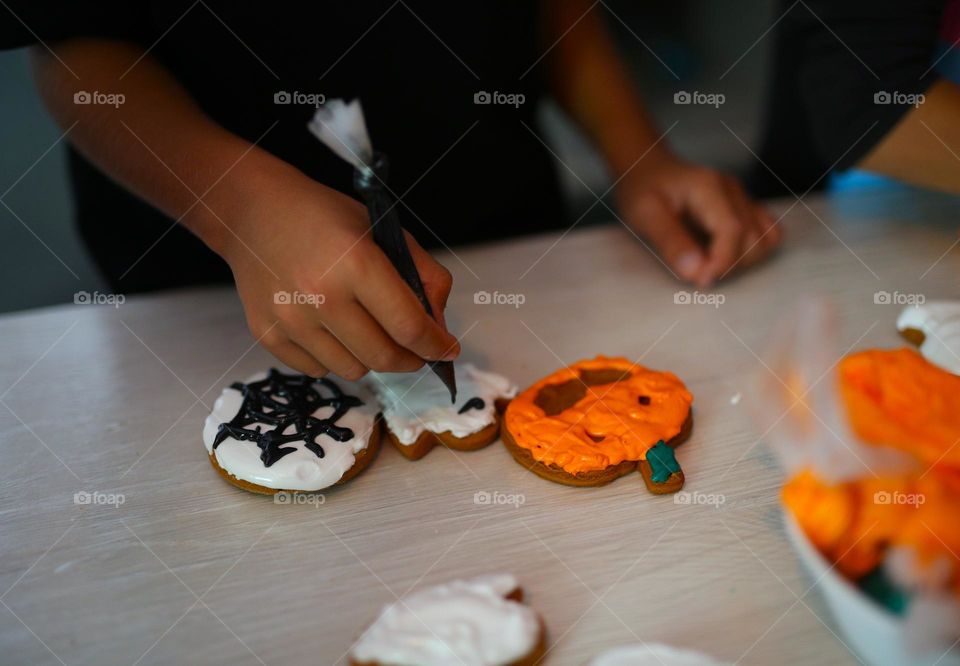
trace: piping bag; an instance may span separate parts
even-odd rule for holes
[[[417,297],[428,315],[435,318],[414,261],[407,245],[396,209],[397,203],[396,197],[387,185],[389,164],[385,155],[374,151],[367,131],[360,101],[356,99],[349,102],[336,98],[318,108],[308,125],[310,132],[337,155],[354,167],[353,185],[368,209],[371,222],[373,239]],[[451,402],[455,403],[457,390],[453,363],[449,361],[427,361],[430,367],[450,392]]]
[[[789,313],[775,325],[769,346],[761,355],[764,367],[759,370],[747,393],[754,423],[790,478],[808,470],[827,487],[844,488],[861,482],[869,490],[882,479],[906,475],[922,479],[927,473],[912,457],[891,448],[862,442],[850,426],[840,389],[838,361],[852,351],[841,345],[842,313],[833,303],[821,297],[805,297],[793,304]],[[920,653],[931,651],[946,656],[960,629],[960,599],[943,588],[943,565],[955,565],[952,556],[935,562],[920,556],[913,539],[901,539],[889,546],[881,566],[887,576],[911,597],[904,618],[904,636],[911,649]],[[868,532],[880,523],[876,496],[871,504],[858,509],[876,520]],[[925,505],[906,510],[924,516]],[[936,495],[930,498],[930,505],[947,500]],[[930,531],[931,544],[940,538]],[[927,536],[928,527],[916,531]]]

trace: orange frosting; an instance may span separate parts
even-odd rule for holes
[[[542,463],[555,465],[572,474],[603,469],[627,460],[644,460],[648,450],[661,440],[668,441],[678,435],[689,415],[693,396],[673,373],[649,370],[624,358],[601,357],[580,361],[539,380],[511,401],[505,413],[505,423],[517,445],[529,450],[534,459]],[[581,372],[599,371],[612,369],[630,374],[626,378],[610,383],[587,386],[583,396],[570,407],[555,415],[548,415],[535,402],[540,390],[549,385],[558,385],[572,380],[581,381]]]
[[[921,567],[945,559],[952,567],[948,587],[960,595],[960,570],[955,556],[960,550],[960,378],[931,364],[911,349],[864,351],[845,357],[839,366],[840,391],[851,427],[859,438],[868,444],[892,446],[912,456],[919,464],[919,470],[878,478],[872,476],[837,484],[827,484],[807,469],[790,479],[783,488],[782,499],[816,547],[848,577],[856,579],[871,571],[881,562],[888,547],[905,546],[915,550]]]
[[[802,472],[785,483],[781,498],[813,543],[846,576],[856,579],[870,572],[881,562],[888,546],[904,546],[914,548],[921,567],[944,559],[954,567],[947,585],[960,594],[960,571],[953,553],[960,553],[960,520],[956,517],[960,500],[960,471],[939,468],[923,476],[909,474],[878,478],[871,477],[838,484],[826,484],[809,471]]]
[[[888,445],[910,453],[926,464],[960,466],[960,377],[945,371],[930,363],[914,350],[905,348],[896,350],[870,350],[847,356],[839,365],[840,389],[852,429],[866,443]]]

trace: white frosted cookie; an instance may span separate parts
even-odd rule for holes
[[[541,620],[533,610],[520,602],[521,591],[517,580],[510,574],[498,574],[456,581],[419,590],[386,607],[353,647],[350,655],[352,664],[376,664],[380,666],[448,666],[456,663],[465,666],[504,666],[521,663],[533,663],[544,651],[545,635]]]
[[[621,646],[602,653],[593,659],[588,666],[727,666],[699,652],[678,649],[667,645],[655,643]]]
[[[296,491],[317,491],[351,478],[371,461],[379,446],[378,407],[374,398],[362,385],[335,379],[315,379],[297,374],[286,374],[273,369],[250,376],[244,383],[236,383],[224,389],[204,423],[203,438],[211,463],[226,480],[242,488],[256,492],[271,493],[281,490]]]
[[[897,321],[897,328],[905,337],[919,346],[920,353],[930,362],[953,374],[960,374],[960,301],[933,301],[921,305],[904,307]]]
[[[457,401],[452,404],[448,390],[428,366],[414,373],[371,373],[364,381],[378,399],[391,440],[406,457],[416,459],[423,456],[438,443],[460,450],[474,450],[495,441],[499,428],[499,407],[516,394],[516,386],[503,376],[479,370],[474,365],[466,363],[456,365]]]

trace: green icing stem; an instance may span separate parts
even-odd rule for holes
[[[666,483],[672,474],[681,472],[681,468],[676,459],[674,450],[670,447],[666,445],[664,441],[660,439],[652,448],[647,451],[646,459],[651,468],[651,477],[653,482],[659,484]]]
[[[885,572],[883,565],[879,565],[858,581],[858,585],[866,594],[892,613],[901,616],[905,614],[911,598],[908,593],[894,583]]]

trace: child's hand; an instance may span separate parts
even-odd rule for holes
[[[267,151],[231,133],[209,118],[162,64],[130,43],[87,38],[58,41],[55,53],[45,46],[32,48],[33,70],[48,107],[75,145],[110,176],[190,230],[229,262],[251,331],[262,344],[287,366],[316,377],[331,371],[349,380],[361,377],[367,370],[410,371],[422,366],[423,360],[452,359],[459,353],[459,344],[446,330],[442,315],[451,286],[451,275],[408,236],[410,249],[438,322],[433,320],[372,239],[368,214],[360,203],[312,180]],[[117,108],[73,102],[80,80],[86,90],[112,90],[127,100]]]
[[[408,233],[407,240],[438,322],[428,316],[419,301],[372,239],[367,211],[361,203],[295,173],[270,181],[251,206],[232,227],[235,234],[225,234],[222,253],[231,266],[252,334],[275,356],[290,367],[315,377],[330,371],[346,379],[358,379],[370,369],[381,371],[411,371],[423,366],[423,360],[454,359],[459,352],[459,344],[443,325],[443,311],[453,282],[449,272],[426,253]]]
[[[670,158],[644,170],[641,162],[618,184],[617,197],[626,222],[658,252],[670,268],[681,278],[701,286],[707,286],[725,276],[729,271],[749,266],[765,258],[782,240],[782,232],[768,213],[759,205],[751,200],[733,177],[674,158]],[[706,248],[695,238],[699,235],[708,238]]]

